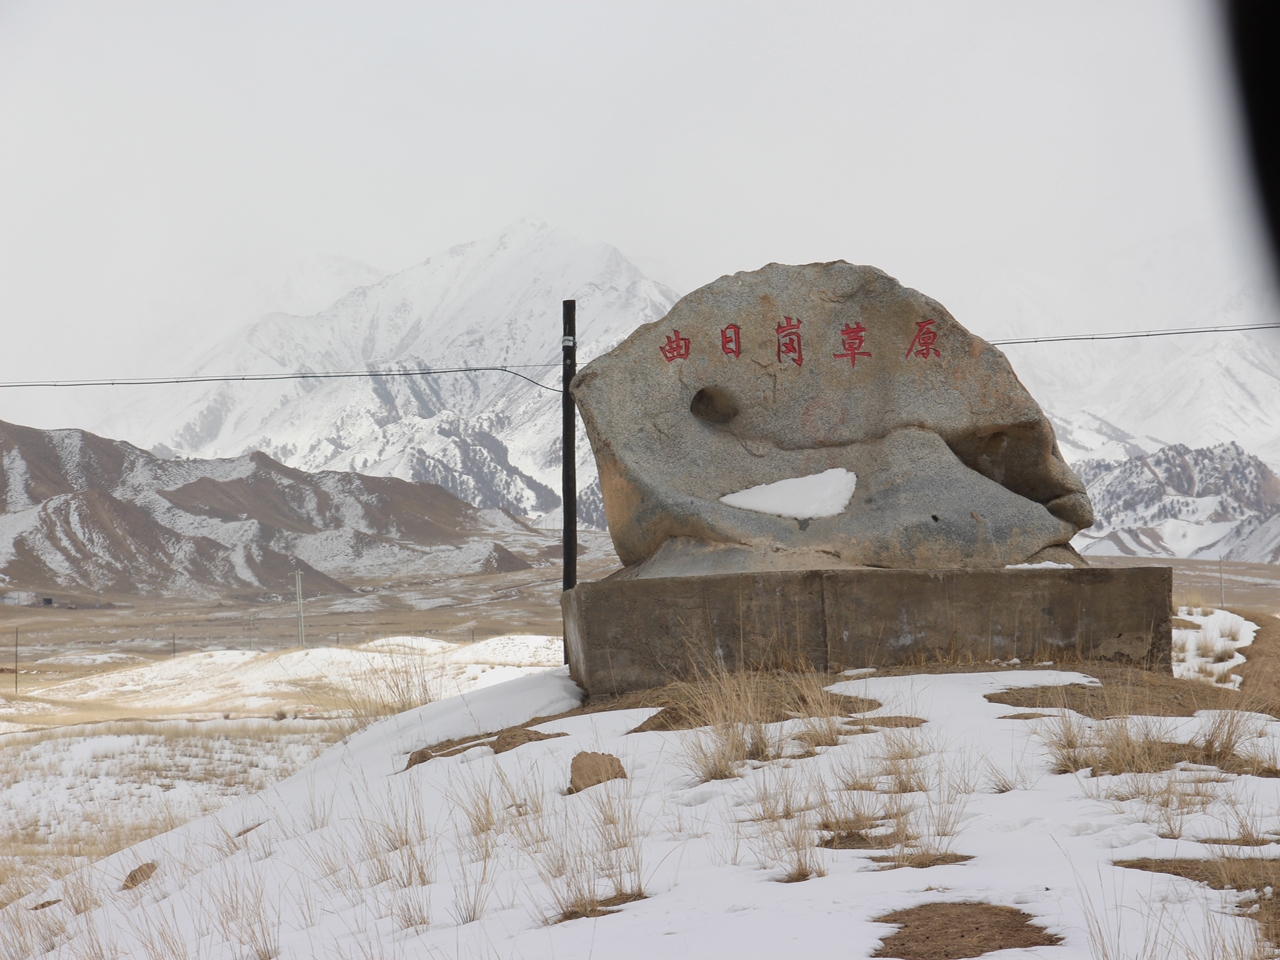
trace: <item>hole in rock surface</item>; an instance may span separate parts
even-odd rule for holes
[[[690,412],[701,421],[714,424],[726,424],[739,412],[738,407],[732,396],[718,387],[706,387],[699,390],[694,396],[690,405]]]

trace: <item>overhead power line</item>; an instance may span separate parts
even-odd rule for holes
[[[221,382],[251,382],[320,379],[402,377],[481,372],[502,372],[521,378],[545,390],[558,393],[563,392],[558,388],[549,386],[519,372],[518,369],[556,369],[560,364],[522,364],[515,365],[432,368],[364,370],[231,375],[204,375],[176,377],[111,378],[0,382],[0,388],[132,386]]]
[[[1055,342],[1129,339],[1211,333],[1236,332],[1267,329],[1280,329],[1280,323],[1264,323],[1240,325],[1185,328],[1093,334],[1084,334],[1043,337],[1014,338],[988,341],[994,345],[1008,345]]]
[[[492,372],[503,373],[518,377],[548,392],[563,393],[561,389],[543,383],[518,371],[524,369],[556,369],[560,364],[545,364],[521,364],[401,369],[378,369],[262,374],[218,375],[202,375],[178,377],[103,378],[0,382],[0,389],[29,388],[127,386],[229,382],[257,382],[272,381],[407,377]],[[987,341],[997,346],[1060,342],[1111,340],[1280,329],[1280,323],[1250,324],[1069,335],[999,339]]]

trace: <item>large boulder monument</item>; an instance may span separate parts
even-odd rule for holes
[[[573,675],[592,692],[643,687],[709,668],[778,666],[859,667],[921,658],[1118,657],[1150,665],[1169,662],[1171,572],[1167,568],[1094,569],[1070,547],[1071,537],[1094,522],[1085,487],[1060,455],[1051,424],[998,349],[964,329],[941,304],[874,268],[838,262],[797,266],[776,264],[719,279],[681,299],[662,321],[645,325],[581,371],[571,386],[598,464],[608,528],[625,569],[602,582],[580,584],[562,600]]]

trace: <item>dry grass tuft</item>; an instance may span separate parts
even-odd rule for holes
[[[1273,758],[1246,746],[1262,734],[1263,724],[1257,715],[1236,710],[1219,710],[1206,714],[1198,733],[1187,743],[1171,740],[1169,726],[1160,716],[1120,714],[1093,725],[1063,708],[1057,714],[1042,725],[1039,734],[1050,752],[1053,773],[1072,773],[1088,769],[1094,777],[1127,774],[1153,774],[1175,769],[1184,764],[1215,767],[1226,773],[1274,778],[1280,776]]]
[[[622,709],[632,706],[657,706],[660,711],[632,732],[691,730],[727,721],[768,724],[801,718],[842,717],[876,710],[882,705],[874,700],[831,693],[824,688],[839,679],[823,672],[783,673],[727,671],[714,671],[699,679],[679,682],[598,704],[599,708]]]
[[[542,825],[542,809],[528,815],[529,822],[512,831],[518,845],[530,859],[552,898],[552,910],[547,919],[548,924],[615,913],[620,906],[646,898],[642,877],[642,846],[636,807],[630,796],[630,781],[611,781],[583,794],[581,804],[561,808],[559,819],[548,827]],[[579,822],[584,813],[587,822]]]

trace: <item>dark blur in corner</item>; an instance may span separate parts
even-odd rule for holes
[[[1280,85],[1280,3],[1275,0],[1225,0],[1225,5],[1236,76],[1246,122],[1249,152],[1270,241],[1270,258],[1276,282],[1280,285],[1280,145],[1277,132],[1280,127],[1280,105],[1275,92]]]

